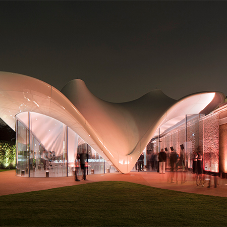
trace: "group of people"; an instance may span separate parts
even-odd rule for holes
[[[186,170],[185,159],[184,146],[180,144],[180,155],[178,154],[177,153],[173,147],[170,147],[171,151],[170,155],[169,156],[170,169],[171,173],[171,182],[173,183],[174,176],[174,172],[175,172],[180,168],[182,169],[181,174],[181,183],[187,182],[186,181],[186,175],[185,168]],[[201,153],[199,147],[198,147],[196,152],[194,152],[193,165],[193,173],[196,174],[196,182],[197,186],[200,185],[204,186],[204,183],[202,178],[203,170],[203,158]],[[159,173],[165,173],[166,155],[164,149],[161,149],[158,156],[159,160]],[[178,174],[176,172],[176,180],[178,180],[177,178]]]
[[[78,175],[79,169],[81,169],[82,175],[82,180],[86,180],[86,176],[87,160],[87,156],[86,149],[82,149],[82,153],[78,153],[75,160],[75,181],[81,181],[78,179]]]
[[[182,174],[181,179],[182,183],[186,182],[185,162],[185,157],[184,148],[183,144],[181,145],[180,146],[181,150],[180,151],[180,155],[178,154],[177,153],[173,147],[170,147],[171,152],[172,153],[168,154],[170,167],[171,173],[171,182],[173,182],[174,172],[178,170],[178,168],[181,168],[182,170]],[[149,171],[151,166],[151,169],[156,171],[160,173],[160,174],[164,174],[166,169],[167,157],[166,151],[164,149],[160,149],[162,150],[158,153],[156,154],[154,151],[153,153],[148,155],[147,158],[147,168]],[[141,164],[139,164],[143,161],[144,157],[142,153],[140,157],[138,160],[138,166],[145,166]],[[140,171],[140,168],[137,170]]]
[[[147,156],[147,167],[146,165],[147,170],[151,170],[150,169],[159,171],[161,173],[165,173],[166,154],[166,153],[163,149],[158,153],[159,154],[154,153]],[[143,171],[144,169],[144,154],[142,153],[139,158],[136,164],[136,169],[137,169],[139,173],[139,171]]]
[[[182,144],[181,146],[180,157],[173,148],[174,147],[170,147],[171,151],[169,158],[170,163],[171,177],[171,182],[173,182],[174,174],[175,171],[177,171],[179,166],[182,167],[182,177],[181,181],[184,182],[186,181],[185,168],[185,163],[184,148]],[[157,170],[160,174],[164,174],[165,173],[167,158],[166,152],[162,148],[161,150],[158,154],[158,155],[153,153],[150,157],[150,163],[153,171],[155,165],[157,165]],[[82,152],[77,154],[77,156],[75,160],[75,181],[80,181],[78,178],[78,173],[81,168],[82,176],[82,180],[86,180],[87,157],[86,149],[82,149]],[[194,151],[193,166],[193,173],[196,174],[196,184],[199,185],[203,185],[202,176],[203,170],[202,159],[202,155],[199,149],[199,147],[195,153]],[[138,171],[143,171],[144,169],[144,154],[142,153],[139,158],[137,163],[137,167]]]
[[[154,171],[158,170],[158,154],[155,152],[153,152],[147,155],[147,169],[148,171],[152,170]]]

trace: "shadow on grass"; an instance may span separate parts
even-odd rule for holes
[[[9,225],[14,226],[227,226],[227,214],[226,210],[227,198],[218,197],[186,193],[154,188],[138,184],[126,182],[120,182],[99,182],[53,189],[41,191],[2,196],[0,196],[0,225],[5,226]]]

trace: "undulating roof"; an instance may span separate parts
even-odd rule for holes
[[[56,119],[68,126],[85,140],[85,141],[105,158],[110,160],[117,169],[123,173],[127,173],[132,169],[141,153],[155,133],[158,128],[164,129],[179,121],[187,114],[207,113],[224,101],[225,96],[219,92],[203,92],[190,95],[179,100],[175,100],[167,96],[159,90],[154,90],[138,99],[133,101],[122,103],[112,103],[101,100],[92,94],[87,88],[84,82],[78,79],[71,81],[63,88],[61,92],[50,85],[37,79],[19,74],[0,72],[0,116],[11,128],[15,129],[15,115],[22,112],[34,112],[43,114]]]

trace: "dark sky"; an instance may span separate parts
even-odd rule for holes
[[[76,78],[84,80],[91,92],[104,100],[115,102],[120,102],[135,99],[156,88],[160,89],[169,96],[176,99],[194,92],[205,91],[221,91],[227,95],[227,2],[174,2],[170,1],[164,2],[120,2],[0,2],[0,71],[5,71],[19,73],[40,79],[52,85],[60,90],[69,81]]]

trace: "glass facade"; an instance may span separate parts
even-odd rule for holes
[[[41,114],[31,112],[21,113],[16,116],[17,153],[17,176],[38,177],[58,177],[73,176],[75,168],[74,164],[75,162],[75,157],[82,152],[82,149],[86,149],[88,166],[87,169],[87,174],[97,174],[116,171],[114,167],[112,167],[110,163],[107,162],[92,148],[76,133],[71,128],[52,118]],[[78,175],[82,174],[80,170]]]

